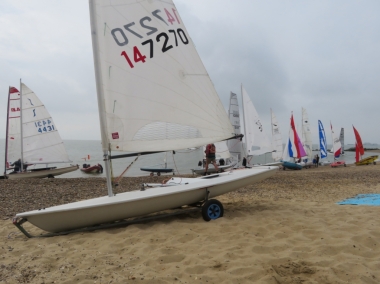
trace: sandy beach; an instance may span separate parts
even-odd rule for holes
[[[0,185],[1,189],[0,208],[1,223],[0,232],[1,242],[0,283],[310,283],[380,283],[380,207],[339,205],[335,203],[360,193],[380,193],[380,165],[351,166],[332,169],[328,166],[297,171],[278,171],[274,177],[219,197],[225,208],[224,217],[210,222],[203,221],[200,213],[185,214],[122,227],[48,238],[26,238],[11,222],[13,215],[20,212],[98,196],[106,195],[105,179],[92,178],[82,179],[52,179],[21,181],[1,180]],[[121,192],[138,187],[143,182],[157,182],[167,177],[124,178],[117,190]],[[38,229],[25,225],[34,234],[41,233]]]

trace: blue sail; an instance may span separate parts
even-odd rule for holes
[[[320,152],[321,158],[323,158],[327,157],[327,150],[326,137],[323,125],[321,121],[319,120],[318,119],[319,129],[319,136],[320,148]]]

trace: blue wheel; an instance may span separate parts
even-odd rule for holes
[[[210,199],[203,204],[202,209],[202,216],[205,221],[208,221],[217,219],[221,217],[223,217],[224,211],[224,209],[222,203],[217,200],[213,199]]]

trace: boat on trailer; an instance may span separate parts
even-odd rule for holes
[[[43,230],[56,233],[73,230],[149,214],[185,205],[198,204],[202,209],[204,219],[208,221],[222,216],[223,206],[220,202],[212,198],[262,180],[275,174],[278,167],[257,167],[195,178],[174,177],[165,183],[150,187],[144,186],[133,191],[115,194],[111,165],[113,159],[136,156],[135,162],[138,156],[201,146],[236,137],[230,121],[202,62],[172,0],[162,1],[150,1],[120,0],[114,3],[107,0],[90,0],[90,13],[93,48],[104,165],[107,181],[108,196],[45,208],[16,214],[13,223],[24,233],[22,224],[27,221]],[[129,152],[129,154],[113,155],[116,151]]]

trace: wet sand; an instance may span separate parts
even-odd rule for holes
[[[105,195],[105,179],[92,178],[82,179],[54,179],[19,181],[2,180],[0,184],[1,196],[0,202],[1,232],[0,283],[380,283],[380,231],[380,207],[339,205],[335,203],[360,193],[380,193],[380,165],[358,166],[334,168],[328,166],[297,171],[279,170],[274,177],[219,197],[225,208],[224,217],[210,222],[203,221],[200,213],[185,214],[117,228],[71,234],[57,237],[28,239],[13,226],[11,219],[15,213]],[[167,177],[124,178],[118,187],[119,192],[139,188],[142,182],[158,182]],[[40,230],[24,225],[33,232],[38,234]]]

